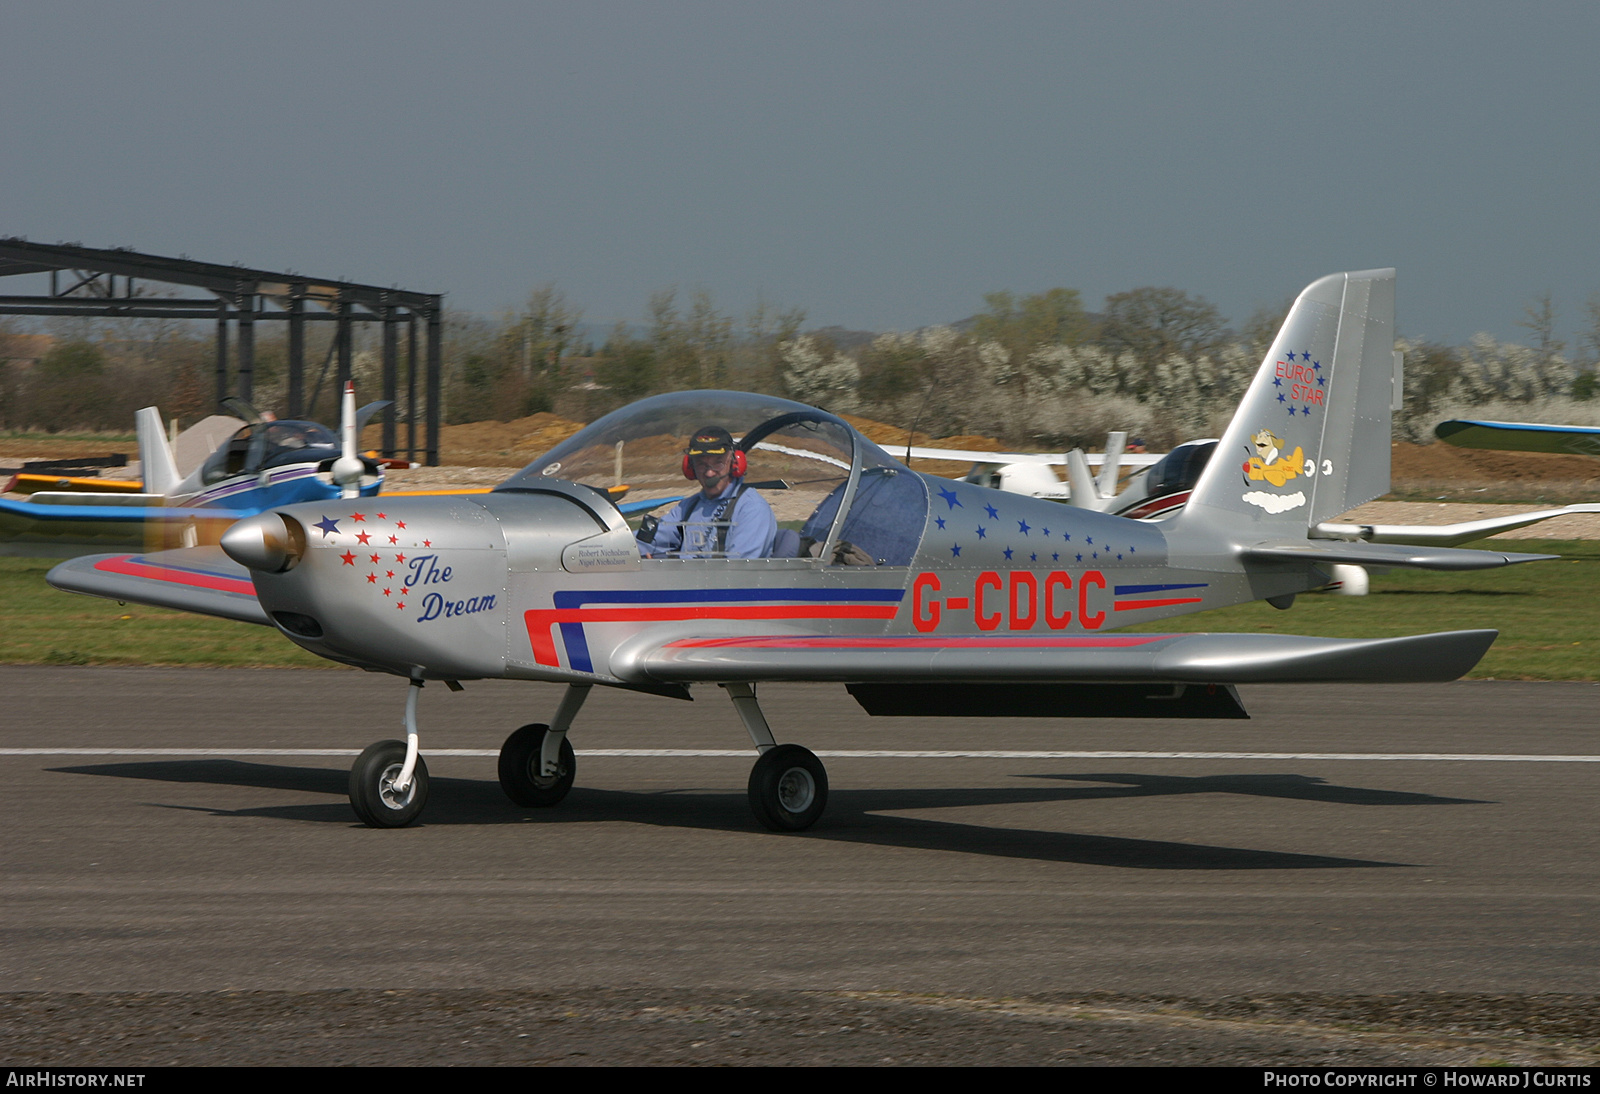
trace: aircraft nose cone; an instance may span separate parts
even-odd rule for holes
[[[290,569],[304,552],[305,534],[298,521],[269,512],[242,519],[224,531],[219,544],[230,558],[252,570],[275,573]]]

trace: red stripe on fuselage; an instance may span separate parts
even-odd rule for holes
[[[1172,635],[1140,635],[1135,636],[1077,637],[940,636],[763,636],[687,639],[667,643],[663,648],[776,648],[808,649],[827,648],[852,649],[914,648],[1006,648],[1020,649],[1041,648],[1128,648],[1158,642]]]
[[[788,605],[773,606],[689,605],[678,607],[646,608],[636,607],[606,608],[533,609],[525,612],[525,621],[535,662],[558,667],[559,661],[551,631],[552,624],[568,623],[641,622],[678,621],[697,619],[713,620],[776,619],[893,619],[900,606],[896,605]]]
[[[1145,609],[1184,604],[1201,603],[1204,598],[1198,597],[1153,599],[1139,600],[1121,600],[1114,602],[1114,611]]]

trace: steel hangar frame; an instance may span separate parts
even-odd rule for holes
[[[0,295],[0,315],[213,319],[216,324],[216,401],[229,397],[229,322],[235,327],[235,394],[248,403],[252,397],[256,322],[288,322],[288,417],[299,418],[311,412],[305,404],[305,323],[335,322],[335,336],[317,382],[319,386],[332,360],[337,360],[336,393],[351,376],[353,323],[381,323],[383,394],[392,404],[382,412],[382,454],[388,457],[400,456],[394,407],[399,393],[400,329],[406,333],[407,459],[417,460],[418,350],[425,352],[423,463],[438,464],[441,397],[443,294],[425,293],[135,252],[130,249],[97,249],[74,244],[44,244],[0,236],[0,278],[48,273],[50,290],[44,296]],[[202,290],[210,296],[195,298],[140,294],[142,281]]]

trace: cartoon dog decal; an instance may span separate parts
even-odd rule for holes
[[[1250,437],[1258,455],[1249,458],[1241,467],[1249,480],[1256,481],[1264,480],[1275,486],[1280,487],[1304,472],[1304,458],[1302,448],[1297,445],[1289,457],[1283,457],[1280,451],[1286,442],[1264,427]]]

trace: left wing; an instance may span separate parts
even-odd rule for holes
[[[1218,684],[1321,682],[1443,682],[1459,678],[1479,661],[1499,632],[1492,630],[1471,630],[1372,640],[1357,640],[1270,634],[1125,634],[1057,636],[851,636],[795,635],[638,637],[612,653],[610,670],[629,683],[804,681],[856,683],[1173,683]]]
[[[62,590],[266,625],[271,623],[258,601],[249,572],[215,547],[197,547],[138,554],[89,555],[62,562],[46,574],[47,583]]]

